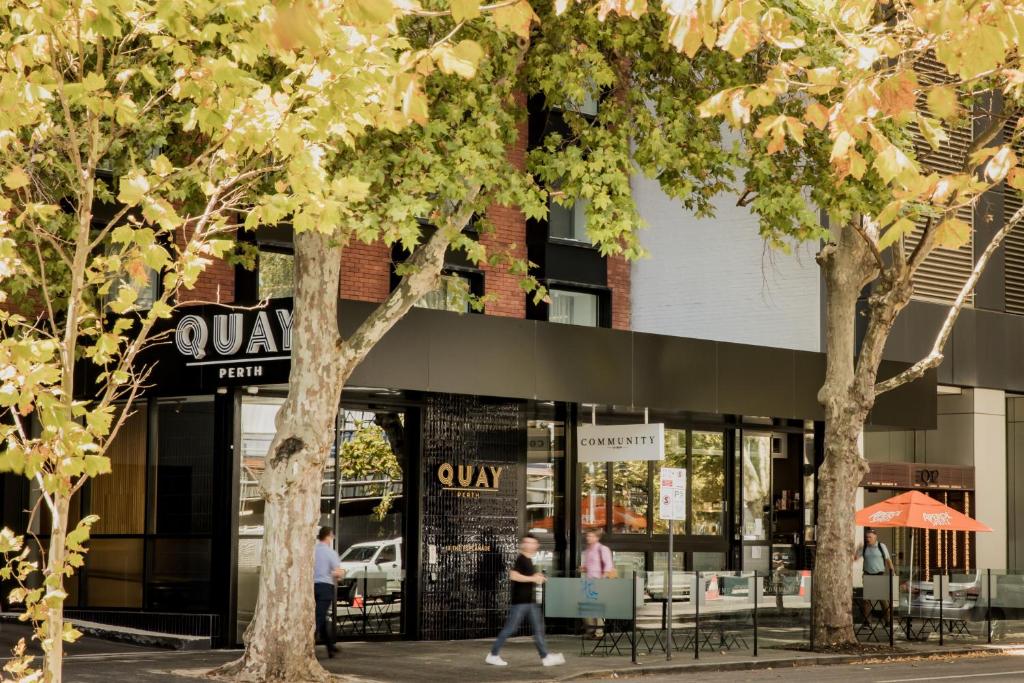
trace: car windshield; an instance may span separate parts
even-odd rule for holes
[[[380,546],[354,546],[347,549],[341,556],[341,561],[366,562],[371,561]]]

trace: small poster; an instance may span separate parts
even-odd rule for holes
[[[659,510],[660,518],[666,520],[686,520],[686,469],[663,467],[659,473],[661,485],[660,489]]]

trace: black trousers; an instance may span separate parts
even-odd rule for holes
[[[316,634],[318,639],[326,645],[328,651],[334,650],[333,633],[330,622],[331,604],[334,600],[334,586],[324,583],[316,582],[314,586],[315,609],[316,619]]]

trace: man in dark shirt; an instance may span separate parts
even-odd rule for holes
[[[552,666],[566,663],[562,654],[547,652],[544,636],[543,619],[536,601],[534,585],[544,584],[546,577],[534,568],[533,561],[539,546],[538,538],[531,534],[526,534],[520,540],[520,552],[509,574],[511,582],[511,605],[508,619],[486,658],[486,663],[497,666],[508,666],[507,662],[500,657],[500,651],[506,640],[517,631],[524,618],[530,617],[535,643],[543,665]]]

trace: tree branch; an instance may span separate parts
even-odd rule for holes
[[[929,370],[938,366],[944,358],[943,350],[952,332],[959,315],[968,297],[974,289],[992,254],[998,249],[1006,235],[1024,219],[1024,207],[1016,211],[1013,215],[994,236],[976,263],[969,277],[962,287],[950,309],[937,335],[932,349],[928,355],[900,373],[875,385],[875,397],[921,377]]]
[[[473,206],[482,186],[478,183],[470,189],[456,212],[447,214],[447,218],[427,241],[416,249],[408,261],[411,271],[403,277],[399,284],[384,302],[377,307],[341,345],[342,362],[341,366],[342,382],[346,382],[349,376],[375,345],[413,306],[425,292],[430,291],[440,276],[444,263],[445,254],[454,237],[465,229],[473,215]]]

